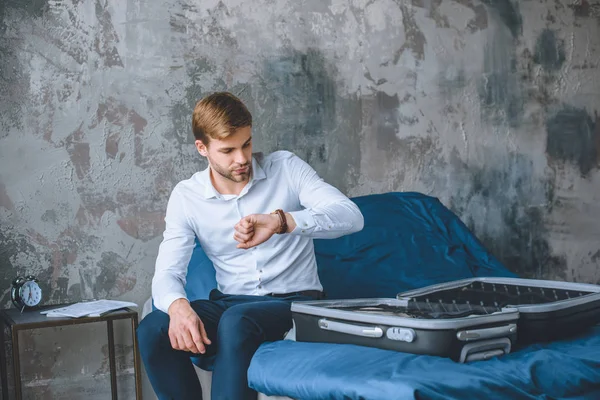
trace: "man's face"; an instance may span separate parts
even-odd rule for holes
[[[221,177],[227,180],[239,183],[248,181],[252,171],[252,155],[251,126],[237,129],[235,133],[222,140],[212,139],[206,147],[201,141],[196,140],[195,144],[200,154],[207,157],[212,169]],[[220,178],[215,175],[214,179]]]

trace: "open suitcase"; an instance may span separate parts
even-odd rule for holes
[[[297,341],[340,343],[354,344],[412,353],[442,356],[461,362],[480,360],[509,353],[519,340],[519,344],[567,337],[600,322],[600,286],[584,284],[511,278],[472,278],[427,287],[399,294],[396,299],[362,299],[309,301],[291,303]]]
[[[518,344],[526,344],[567,338],[599,323],[600,319],[600,286],[596,285],[567,282],[512,278],[472,278],[427,287],[402,293],[396,297],[405,301],[434,302],[450,300],[462,303],[477,303],[498,309],[505,308],[515,308],[519,310],[518,331]]]

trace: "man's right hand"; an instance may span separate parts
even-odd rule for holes
[[[204,354],[206,350],[206,346],[211,344],[202,321],[190,305],[187,299],[180,298],[176,300],[169,306],[168,313],[170,318],[169,329],[169,336],[172,348],[178,350],[188,351],[194,353]]]

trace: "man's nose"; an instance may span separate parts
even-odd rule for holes
[[[236,158],[235,160],[237,164],[244,165],[248,163],[248,160],[246,156],[243,151],[240,151],[236,153]]]

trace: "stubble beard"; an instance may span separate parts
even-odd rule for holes
[[[237,183],[240,183],[248,180],[251,174],[252,170],[252,166],[250,163],[248,166],[248,172],[238,175],[234,175],[232,171],[226,170],[215,164],[211,166],[216,172],[224,178]],[[246,167],[241,167],[244,168]]]

